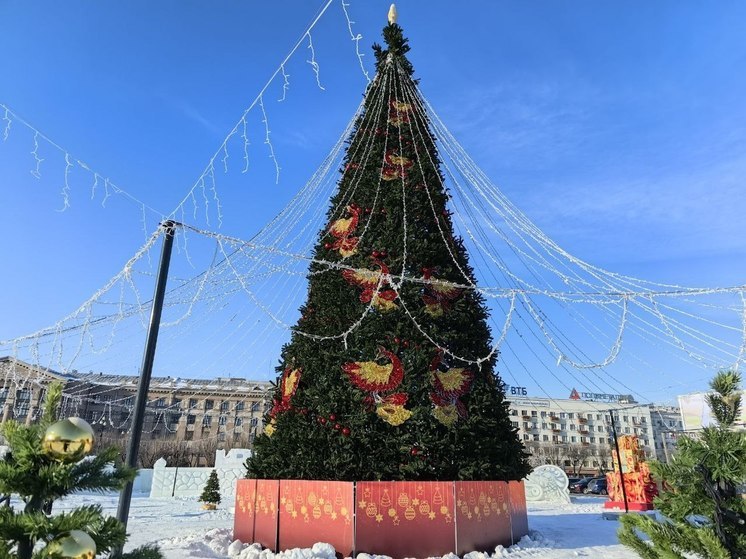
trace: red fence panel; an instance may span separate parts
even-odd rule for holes
[[[522,481],[508,481],[510,499],[509,499],[511,515],[512,539],[514,544],[518,542],[523,536],[528,535],[529,527],[528,529],[527,511],[524,484]]]
[[[354,508],[354,482],[290,480],[282,480],[280,484],[279,517],[279,550],[286,550],[298,547],[302,548],[309,547],[318,542],[330,543],[335,549],[339,557],[352,557],[354,542],[354,524],[353,520]]]
[[[512,542],[511,527],[511,517],[508,504],[509,500],[507,483],[486,481],[474,482],[455,482],[456,507],[456,555],[463,555],[471,551],[483,551],[492,552],[497,545],[509,546]]]
[[[257,480],[251,479],[238,479],[236,485],[236,495],[234,519],[234,539],[238,539],[246,543],[250,543],[254,542],[254,516]]]
[[[441,556],[455,550],[455,536],[453,482],[358,482],[356,489],[356,551],[372,554],[388,555],[394,558]]]

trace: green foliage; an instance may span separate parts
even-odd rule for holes
[[[42,439],[46,428],[55,420],[61,399],[62,385],[54,382],[48,389],[40,423],[27,426],[11,420],[0,425],[0,431],[7,441],[10,450],[0,462],[0,493],[16,495],[26,504],[23,510],[0,506],[0,559],[39,559],[51,557],[45,546],[56,537],[71,530],[82,530],[89,534],[96,543],[99,555],[122,546],[126,538],[124,526],[114,518],[104,515],[100,505],[84,506],[53,516],[44,513],[44,506],[58,499],[82,491],[104,491],[121,489],[126,482],[134,479],[136,471],[120,463],[116,448],[104,449],[96,455],[69,464],[49,457],[42,448]],[[144,555],[132,555],[130,559],[160,559],[160,552],[148,547]]]
[[[741,404],[740,388],[741,376],[737,371],[724,371],[720,373],[711,381],[710,386],[715,393],[706,396],[706,401],[717,421],[723,427],[731,427],[740,416]]]
[[[679,439],[675,456],[669,464],[654,462],[650,466],[654,477],[663,482],[663,490],[655,502],[657,508],[667,521],[658,522],[653,519],[631,515],[623,517],[619,538],[622,543],[634,549],[645,559],[671,558],[732,559],[746,557],[746,501],[738,495],[736,488],[746,482],[746,432],[732,429],[734,413],[739,413],[740,403],[739,389],[740,375],[728,371],[717,374],[710,386],[717,392],[708,396],[708,402],[719,422],[718,426],[705,428],[696,436],[684,436]],[[646,533],[651,543],[642,542],[638,532]],[[698,518],[704,520],[698,524],[692,523]]]
[[[412,67],[405,55],[409,47],[400,27],[394,23],[383,30],[387,48],[374,47],[379,71],[366,93],[364,113],[357,122],[344,160],[345,168],[327,215],[329,222],[349,217],[352,205],[359,209],[359,225],[352,234],[359,240],[354,254],[343,257],[327,227],[321,230],[310,269],[308,297],[296,330],[315,334],[315,339],[293,332],[289,343],[282,349],[280,371],[298,368],[303,371],[297,390],[284,409],[280,381],[274,394],[275,408],[265,419],[275,431],[255,438],[252,457],[247,461],[248,476],[259,478],[354,480],[495,480],[522,479],[529,471],[525,452],[510,421],[504,386],[496,371],[486,304],[480,293],[464,287],[447,305],[442,315],[433,315],[423,302],[428,285],[408,280],[397,285],[396,308],[384,311],[361,297],[361,288],[344,279],[341,269],[317,261],[336,261],[344,268],[380,270],[383,263],[394,274],[420,279],[428,269],[440,281],[472,286],[475,280],[464,245],[454,232],[436,146],[423,105],[411,79]],[[355,386],[341,368],[347,363],[375,361],[381,365],[380,348],[394,353],[403,366],[405,376],[395,392],[406,394],[410,417],[398,426],[386,422],[376,412],[376,405],[390,393],[384,391],[373,395]],[[469,389],[458,398],[463,412],[450,428],[433,417],[431,366],[437,354],[432,339],[454,354],[470,360],[485,359],[478,365],[446,356],[447,366],[467,368],[473,376]],[[395,162],[390,169],[403,175],[395,180],[382,180],[382,166],[393,157],[404,158],[413,165],[407,173]],[[400,122],[392,123],[391,114],[400,103],[408,105]]]
[[[201,494],[199,501],[207,503],[219,504],[221,500],[219,481],[216,471],[213,469],[210,474]]]

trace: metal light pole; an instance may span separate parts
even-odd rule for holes
[[[624,501],[625,513],[629,513],[626,490],[624,480],[623,468],[621,458],[618,442],[616,431],[616,428],[614,416],[614,410],[610,410],[611,423],[613,432],[614,442],[619,468],[620,482]]]
[[[132,421],[125,462],[128,467],[136,468],[145,410],[154,360],[158,334],[175,231],[177,223],[169,220],[160,224],[165,233],[163,242],[150,319],[137,390]],[[120,495],[117,512],[117,519],[123,524],[126,529],[133,487],[133,482],[128,482],[124,487]],[[113,557],[120,557],[122,548],[113,551]]]

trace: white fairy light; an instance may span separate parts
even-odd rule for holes
[[[265,139],[264,143],[268,146],[269,156],[272,160],[274,164],[276,172],[276,184],[280,183],[279,182],[280,170],[279,164],[276,157],[273,145],[270,139],[270,132],[267,114],[266,113],[262,96],[259,99],[259,105],[261,109],[262,117],[262,121],[264,125],[265,129]]]
[[[282,89],[282,97],[277,102],[281,102],[285,101],[287,92],[289,90],[290,84],[289,79],[290,75],[286,73],[285,67],[283,63],[280,67],[283,80]]]
[[[12,121],[10,117],[10,111],[6,106],[4,109],[4,116],[3,121],[6,122],[3,133],[3,141],[7,140],[10,132]]]
[[[33,176],[38,179],[41,177],[40,170],[40,165],[44,159],[40,158],[38,154],[39,144],[38,140],[39,138],[39,133],[35,132],[33,140],[34,144],[33,150],[31,152],[34,158],[35,162],[35,168],[30,171]]]
[[[325,88],[321,85],[320,80],[320,69],[319,65],[316,60],[315,55],[315,50],[310,32],[307,32],[306,35],[308,38],[308,47],[307,47],[310,51],[310,60],[307,60],[307,63],[310,64],[314,72],[317,84],[320,90],[325,90]]]
[[[355,22],[351,20],[347,10],[347,8],[351,5],[342,0],[341,1],[342,8],[347,22],[351,40],[355,43],[355,50],[359,61],[360,67],[368,83],[371,81],[368,73],[363,63],[363,54],[360,50],[359,44],[363,37],[360,33],[356,34],[353,33],[352,26]]]
[[[71,206],[70,205],[69,196],[70,192],[69,177],[70,170],[73,166],[69,158],[69,154],[65,153],[65,160],[66,166],[64,172],[64,182],[63,187],[61,193],[63,200],[63,207],[56,211],[62,212]]]

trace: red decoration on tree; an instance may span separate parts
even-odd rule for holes
[[[459,297],[462,293],[462,289],[449,282],[440,281],[433,277],[434,269],[425,267],[423,269],[423,279],[426,283],[422,299],[425,305],[425,311],[433,317],[440,317],[450,306],[452,301]]]
[[[382,347],[379,347],[379,358],[384,357],[389,359],[391,363],[384,365],[380,365],[374,361],[354,362],[344,364],[342,368],[349,377],[352,383],[359,388],[368,392],[387,392],[398,387],[403,379],[403,370],[402,363],[396,355]]]
[[[397,292],[386,287],[390,285],[387,278],[389,273],[389,269],[384,263],[377,259],[374,254],[374,261],[379,267],[379,271],[371,270],[343,270],[342,275],[347,282],[364,288],[359,297],[360,302],[367,303],[373,301],[373,305],[377,310],[386,311],[395,309],[398,306],[393,302],[397,297]]]
[[[348,427],[344,427],[342,430],[342,435],[346,437],[350,436],[351,432],[351,431]]]

